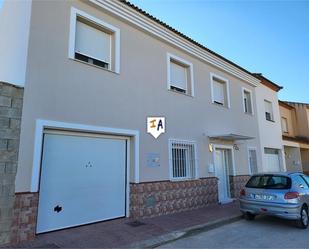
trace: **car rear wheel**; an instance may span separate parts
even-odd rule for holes
[[[300,215],[301,216],[299,220],[297,222],[298,227],[304,229],[306,229],[308,226],[308,211],[306,207],[304,205],[301,210]]]
[[[254,220],[256,215],[255,215],[251,213],[247,212],[247,214],[246,212],[244,216],[246,220]]]

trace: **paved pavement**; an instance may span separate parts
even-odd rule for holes
[[[140,247],[152,245],[165,240],[181,236],[189,228],[201,226],[219,221],[223,219],[228,220],[240,215],[238,202],[222,205],[212,205],[204,208],[145,219],[140,219],[138,223],[131,219],[119,219],[62,230],[39,235],[32,241],[19,244],[13,247],[42,248],[117,248]]]
[[[309,229],[303,230],[296,227],[293,222],[279,219],[277,218],[264,216],[256,218],[256,220],[252,221],[241,220],[212,230],[200,233],[180,239],[168,244],[163,245],[158,248],[309,248]]]

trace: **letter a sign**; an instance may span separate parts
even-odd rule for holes
[[[160,134],[164,133],[165,131],[165,118],[163,117],[147,117],[147,133],[150,133],[154,138],[158,138]]]

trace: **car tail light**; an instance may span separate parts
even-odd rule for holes
[[[243,188],[240,192],[240,196],[245,196],[246,194],[245,190]]]
[[[294,199],[299,197],[299,193],[297,192],[288,192],[284,195],[284,199]]]

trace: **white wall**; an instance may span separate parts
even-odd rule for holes
[[[0,11],[0,81],[10,83],[15,85],[24,86],[25,82],[26,64],[30,22],[31,4],[31,0],[25,0],[21,1],[15,0],[5,0],[2,4]]]
[[[281,170],[285,170],[285,163],[282,137],[281,128],[281,117],[279,109],[278,98],[277,92],[269,88],[262,84],[260,84],[256,89],[256,94],[258,122],[259,126],[260,140],[262,156],[262,167],[263,171],[268,171],[266,167],[266,161],[264,153],[264,148],[272,148],[281,150],[280,157],[280,164]],[[265,109],[264,100],[268,100],[268,101],[272,102],[273,108],[274,122],[266,120],[265,115]]]

